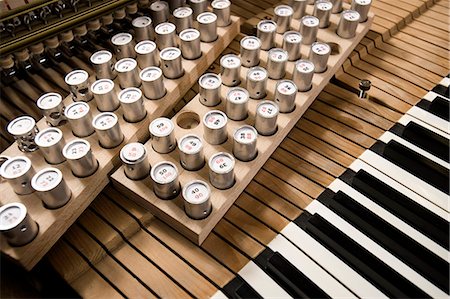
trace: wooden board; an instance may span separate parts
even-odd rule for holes
[[[258,155],[256,159],[247,163],[236,161],[235,169],[236,183],[232,188],[222,191],[211,187],[212,213],[204,220],[192,220],[184,213],[181,195],[171,201],[163,201],[154,194],[150,186],[152,185],[150,176],[137,182],[127,178],[122,167],[113,174],[112,178],[117,188],[146,208],[178,231],[197,244],[201,244],[227,211],[277,147],[290,131],[309,106],[332,77],[369,29],[373,19],[373,14],[370,14],[368,21],[359,25],[356,37],[346,40],[338,37],[335,32],[339,16],[333,14],[331,20],[332,24],[329,28],[319,30],[318,39],[323,41],[337,43],[340,47],[340,53],[330,56],[327,72],[313,75],[313,87],[309,92],[297,93],[295,110],[288,114],[279,114],[278,119],[278,130],[275,135],[267,137],[258,136]],[[158,154],[152,148],[150,142],[145,144],[148,151],[150,164],[154,165],[161,161],[170,161],[176,164],[179,171],[179,178],[182,186],[191,180],[198,179],[208,181],[208,166],[203,167],[200,171],[193,172],[185,171],[179,163],[179,158],[176,150],[169,154]],[[224,101],[218,106],[210,108],[200,104],[197,96],[189,103],[172,119],[175,125],[175,135],[177,140],[189,133],[193,133],[203,137],[203,124],[189,130],[183,129],[177,125],[177,118],[185,112],[195,113],[201,121],[204,114],[211,110],[224,110]],[[257,100],[249,100],[249,117],[243,121],[228,121],[227,129],[229,138],[225,144],[213,146],[204,142],[204,150],[206,162],[212,154],[223,151],[232,153],[233,133],[235,129],[245,124],[253,125]],[[267,87],[268,99],[273,99],[276,81],[269,79]],[[286,69],[288,78],[292,77],[294,62],[289,62]],[[309,47],[302,45],[302,57],[308,57]],[[228,90],[227,86],[222,86],[220,98],[224,99]],[[267,59],[267,51],[261,51],[262,67]],[[241,67],[241,81],[245,83],[246,68]],[[299,28],[299,20],[292,20],[291,28]],[[276,43],[280,46],[282,39],[281,34],[276,36]],[[312,14],[312,7],[308,6],[307,13]]]
[[[12,202],[21,202],[26,206],[30,215],[39,225],[40,230],[38,236],[29,245],[14,248],[8,245],[5,238],[1,239],[1,251],[8,256],[17,261],[29,271],[45,254],[59,238],[87,207],[108,183],[108,175],[120,164],[119,159],[120,145],[115,148],[106,150],[99,145],[96,134],[84,138],[90,142],[94,155],[99,162],[99,168],[92,176],[81,179],[76,177],[72,174],[67,162],[55,166],[62,171],[65,180],[72,191],[72,198],[64,207],[54,210],[45,209],[36,193],[23,196],[16,195],[8,183],[3,181],[0,185],[1,205]],[[168,93],[161,100],[144,100],[147,113],[147,118],[137,123],[128,123],[123,120],[121,108],[115,111],[120,121],[120,125],[125,137],[122,145],[128,142],[147,140],[149,136],[148,125],[154,119],[170,112],[180,99],[215,60],[239,32],[239,17],[232,17],[232,23],[227,27],[218,28],[219,39],[212,43],[201,43],[203,55],[197,60],[183,60],[183,65],[185,72],[184,76],[175,80],[164,79],[164,83]],[[9,156],[15,156],[24,155],[30,158],[36,171],[49,166],[45,161],[39,150],[33,153],[23,153],[18,150],[17,145],[13,144],[1,154]],[[61,129],[67,142],[75,138],[71,132],[69,125],[62,125]],[[89,102],[93,116],[99,113],[95,106],[95,99]],[[40,120],[37,125],[40,130],[47,127],[44,120]],[[73,101],[68,96],[64,101],[66,106]],[[118,82],[116,82],[117,93],[119,91]],[[91,76],[90,81],[96,80]]]

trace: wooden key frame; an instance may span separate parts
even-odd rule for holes
[[[13,202],[19,202],[25,205],[30,215],[39,225],[39,233],[33,241],[23,247],[12,247],[7,244],[5,238],[1,238],[0,243],[2,253],[21,264],[26,270],[31,270],[96,197],[109,182],[108,175],[120,165],[119,153],[124,144],[137,141],[143,142],[149,138],[148,126],[153,119],[169,114],[183,96],[239,33],[239,17],[231,16],[232,22],[228,27],[217,27],[218,39],[211,43],[201,43],[202,56],[195,60],[181,60],[185,71],[183,77],[173,80],[164,78],[164,84],[168,93],[160,100],[153,100],[143,99],[148,114],[142,121],[135,123],[126,122],[123,118],[122,107],[115,111],[119,119],[121,129],[124,135],[124,141],[118,146],[112,149],[105,149],[100,146],[95,133],[88,137],[84,138],[90,142],[92,151],[99,163],[99,167],[94,174],[86,178],[78,178],[73,175],[67,161],[57,165],[49,165],[44,159],[39,150],[32,153],[24,153],[19,151],[16,142],[1,154],[12,157],[23,155],[30,159],[36,172],[46,167],[55,167],[61,170],[64,178],[72,192],[72,197],[66,205],[58,209],[53,210],[45,208],[36,192],[28,195],[17,195],[6,180],[0,181],[0,204],[2,205]],[[66,124],[59,127],[63,133],[66,143],[76,137],[72,134],[70,125]],[[93,100],[89,102],[93,117],[99,113]],[[43,118],[36,124],[40,130],[49,127]],[[70,95],[63,100],[66,106],[73,102]],[[115,84],[116,92],[121,92],[117,78]],[[89,80],[92,84],[96,78],[92,76]]]
[[[178,149],[168,154],[160,154],[155,152],[151,145],[151,140],[145,144],[151,166],[163,160],[173,162],[178,168],[181,187],[193,180],[202,180],[209,183],[211,190],[211,198],[213,209],[210,215],[202,220],[193,220],[186,215],[183,208],[183,199],[181,194],[172,200],[163,200],[158,198],[152,190],[152,182],[150,176],[142,180],[135,181],[127,178],[122,167],[117,170],[112,176],[112,180],[116,187],[128,197],[133,199],[189,239],[197,244],[201,244],[268,159],[333,76],[368,31],[372,23],[374,16],[371,12],[367,21],[358,25],[356,36],[351,39],[343,39],[336,35],[335,31],[339,20],[339,15],[333,14],[331,18],[331,26],[325,29],[319,29],[318,40],[332,43],[336,46],[328,61],[328,68],[324,73],[314,74],[312,89],[306,92],[298,92],[296,98],[296,109],[290,113],[278,115],[278,130],[273,136],[258,136],[257,144],[258,154],[256,158],[249,162],[242,162],[236,159],[234,171],[236,180],[234,186],[226,190],[220,190],[212,187],[209,181],[209,171],[208,160],[214,154],[220,152],[232,153],[234,131],[243,125],[254,125],[256,106],[261,100],[249,99],[249,115],[244,121],[233,121],[229,119],[227,124],[228,140],[220,145],[211,145],[203,140],[204,151],[206,163],[204,167],[198,171],[187,171],[180,165]],[[178,141],[182,136],[192,133],[203,138],[203,117],[208,111],[215,110],[225,111],[225,100],[229,87],[222,85],[221,92],[221,103],[214,107],[207,107],[201,104],[198,95],[171,119],[175,125],[174,133]],[[273,100],[277,81],[268,79],[267,90],[267,99]],[[295,62],[288,62],[285,77],[291,80]],[[241,86],[245,87],[247,68],[241,66]],[[266,66],[268,51],[261,51],[260,58],[262,67]],[[302,58],[308,57],[310,46],[301,45]],[[276,34],[276,46],[281,47],[282,35]],[[300,24],[298,20],[292,20],[291,28],[298,29]],[[312,14],[312,6],[308,4],[307,13]],[[180,125],[187,126],[193,127],[189,129],[183,129]],[[344,5],[345,10],[349,5]]]

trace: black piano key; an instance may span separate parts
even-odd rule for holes
[[[444,85],[438,84],[432,90],[432,91],[445,97],[448,98],[450,97],[449,94],[449,87],[445,87]]]
[[[303,212],[295,221],[295,223],[335,255],[388,296],[398,298],[430,298],[429,296],[412,283],[406,279],[349,237],[342,232],[318,214],[313,215]]]
[[[449,222],[443,219],[408,197],[381,181],[364,170],[360,170],[356,173],[348,169],[344,174],[340,176],[340,179],[373,201],[434,241],[445,248],[449,248]]]
[[[331,200],[320,201],[325,205],[388,251],[390,252],[426,278],[446,292],[449,293],[449,278],[448,274],[449,264],[440,258],[417,242],[413,240],[411,236],[407,236],[386,221],[364,207],[347,195],[342,192],[337,192]]]
[[[450,120],[450,115],[449,117],[450,109],[450,102],[447,100],[439,96],[437,96],[431,102],[427,100],[423,99],[415,106],[417,106],[439,117],[448,121]]]
[[[419,178],[438,189],[447,194],[449,193],[449,171],[444,167],[397,142],[392,140],[386,144],[378,140],[371,148],[371,150],[377,153],[393,163],[404,169]]]
[[[268,275],[290,295],[295,298],[330,298],[327,294],[281,255],[280,253],[271,251],[273,250],[267,248],[253,261],[261,267]]]
[[[234,299],[244,299],[249,298],[262,299],[262,297],[246,282],[241,277],[237,276],[222,289],[222,292],[228,297]]]

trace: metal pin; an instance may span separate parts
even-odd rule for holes
[[[293,13],[293,9],[290,6],[286,5],[279,5],[274,8],[274,21],[275,21],[277,25],[276,30],[277,33],[283,33],[289,30],[290,30],[290,25],[292,18]]]
[[[215,145],[224,143],[228,139],[227,128],[227,116],[222,111],[218,110],[211,110],[205,114],[203,118],[204,130],[204,140],[210,144]]]
[[[91,90],[90,92],[89,76],[87,72],[83,70],[74,70],[65,76],[65,83],[69,86],[72,96],[73,101],[81,101],[86,102],[90,101],[93,97]]]
[[[0,168],[0,175],[5,179],[6,179],[16,194],[21,195],[31,194],[34,190],[31,185],[31,180],[35,173],[35,171],[33,167],[30,159],[24,156],[18,156],[16,157],[12,157],[4,162]]]
[[[20,116],[14,119],[9,123],[7,127],[7,131],[13,136],[17,144],[19,149],[23,152],[32,152],[38,149],[38,147],[35,142],[35,136],[39,131],[36,125],[35,120],[30,116],[26,115],[24,116]]]
[[[168,161],[162,161],[153,166],[150,173],[153,181],[153,191],[159,198],[167,200],[176,197],[179,193],[181,188],[178,177],[178,170],[176,166],[172,163]]]
[[[120,104],[116,93],[114,89],[114,82],[109,79],[101,79],[94,82],[91,86],[91,90],[93,94],[99,111],[113,111],[118,108]]]
[[[230,19],[231,13],[231,2],[228,0],[213,0],[211,4],[213,11],[214,14],[217,15],[217,26],[220,27],[224,27],[228,26],[231,22],[231,17]]]
[[[261,43],[260,39],[254,36],[247,36],[243,38],[242,38],[240,42],[240,50],[241,62],[243,66],[248,67],[253,67],[258,65],[260,61],[260,55]]]
[[[92,175],[98,168],[99,164],[97,160],[92,153],[90,144],[87,140],[81,139],[75,139],[70,141],[64,146],[63,150],[63,154],[67,160],[72,171],[75,176],[83,178]]]
[[[182,189],[182,194],[184,201],[184,209],[186,214],[191,218],[198,220],[208,217],[212,210],[212,204],[210,199],[211,191],[208,184],[206,182],[199,180],[189,181]]]
[[[149,126],[149,130],[151,135],[151,142],[153,149],[157,152],[162,154],[166,154],[174,150],[176,146],[176,141],[174,133],[174,126],[173,122],[169,119],[164,117],[160,117],[152,121]]]
[[[269,77],[270,78],[275,80],[280,79],[284,77],[286,72],[286,64],[288,60],[288,52],[280,48],[273,48],[268,52],[267,65],[267,70]]]
[[[124,140],[124,136],[121,130],[120,125],[118,121],[118,117],[112,112],[103,112],[94,117],[92,124],[97,134],[98,139],[101,146],[105,148],[113,148],[119,145]]]
[[[226,103],[226,113],[228,118],[237,121],[244,120],[248,115],[248,108],[249,94],[247,90],[243,88],[239,87],[233,87],[235,88],[230,88],[227,94]]]
[[[147,151],[144,145],[137,142],[127,144],[121,149],[120,153],[120,157],[122,162],[124,166],[124,170],[125,174],[129,179],[136,180],[140,180],[145,178],[149,175],[150,171],[150,164],[148,160]]]
[[[193,10],[193,17],[196,21],[198,15],[206,11],[207,11],[208,3],[208,1],[206,0],[189,0],[189,4],[190,6]]]
[[[359,99],[362,100],[368,100],[369,98],[368,90],[371,88],[371,81],[367,80],[368,79],[364,79],[360,81],[359,86],[360,91],[359,92]]]
[[[255,128],[249,125],[244,125],[235,130],[234,134],[233,151],[234,156],[239,160],[246,162],[252,160],[256,157],[257,153],[257,138],[258,134]]]
[[[343,8],[343,1],[341,0],[331,0],[331,1],[333,5],[332,11],[330,11],[334,14],[341,13],[341,12]]]
[[[241,63],[240,58],[236,55],[232,54],[228,54],[223,56],[220,60],[221,70],[221,75],[222,83],[227,86],[236,86],[240,84],[240,75]]]
[[[297,91],[297,87],[293,81],[289,80],[279,80],[276,86],[275,95],[275,102],[278,104],[280,113],[288,113],[292,112],[295,108],[295,102]]]
[[[62,122],[66,120],[64,116],[64,110],[65,108],[61,94],[51,92],[53,93],[47,93],[43,95],[38,99],[36,103],[38,107],[42,112],[46,120],[47,124],[54,126],[58,126]]]
[[[204,166],[205,162],[203,151],[203,144],[201,138],[196,135],[192,134],[184,135],[180,140],[178,144],[179,151],[180,163],[184,169],[191,171],[195,171],[200,169]]]
[[[356,35],[356,30],[359,22],[360,16],[358,12],[350,10],[346,10],[341,13],[341,15],[336,32],[340,37],[345,38],[347,39],[352,38]]]
[[[292,7],[293,11],[293,16],[291,16],[295,19],[298,19],[302,18],[305,14],[307,3],[309,1],[305,0],[291,0],[289,5]]]
[[[172,23],[166,22],[158,24],[155,28],[156,38],[156,43],[158,47],[159,51],[160,50],[170,47],[177,47],[176,36],[176,26]]]
[[[206,73],[200,77],[198,81],[199,83],[199,100],[203,105],[211,107],[218,105],[221,101],[220,97],[220,93],[222,82],[221,78],[217,74],[211,73]]]
[[[300,29],[300,33],[302,36],[302,43],[306,45],[309,45],[316,41],[318,31],[319,27],[319,21],[318,17],[306,15],[308,16],[304,16],[301,20]]]
[[[261,20],[257,25],[257,36],[260,40],[261,44],[261,49],[264,50],[268,50],[275,46],[275,34],[277,29],[277,25],[274,21],[270,20]]]
[[[171,79],[176,79],[184,75],[184,69],[182,64],[181,51],[177,48],[173,47],[169,47],[164,49],[160,52],[161,68],[165,77]]]
[[[180,40],[180,46],[182,54],[185,59],[192,60],[198,59],[202,55],[200,39],[200,32],[195,29],[189,28],[180,32],[179,36]]]
[[[321,42],[316,42],[312,44],[309,56],[309,60],[314,64],[316,73],[321,73],[325,71],[326,71],[327,67],[328,58],[329,58],[331,52],[331,48],[327,43]]]
[[[279,109],[278,105],[274,102],[270,101],[263,101],[258,104],[256,108],[255,127],[259,134],[266,136],[273,135],[277,130],[277,117],[279,113]]]
[[[319,28],[325,28],[329,26],[330,22],[330,17],[333,5],[329,0],[317,0],[315,3],[313,14],[315,16],[319,19]]]
[[[312,87],[312,79],[315,71],[315,67],[313,63],[311,61],[302,59],[296,62],[293,76],[293,80],[298,89],[298,91],[303,92],[309,91]]]
[[[266,96],[266,92],[268,73],[264,68],[260,67],[252,67],[247,71],[247,76],[246,88],[248,92],[250,97],[254,99],[261,99]]]
[[[115,46],[116,52],[115,54],[117,59],[128,58],[135,58],[136,54],[134,50],[135,44],[135,43],[131,34],[127,33],[119,33],[115,35],[111,38],[111,43]]]
[[[137,61],[131,58],[124,58],[120,60],[115,63],[115,68],[118,74],[119,82],[121,88],[135,87],[139,87],[141,84],[139,76],[139,72],[137,64]]]
[[[291,61],[295,61],[301,58],[301,48],[302,36],[299,32],[293,31],[288,31],[283,34],[283,42],[282,47],[288,54],[288,60]]]
[[[234,157],[230,154],[225,152],[220,152],[211,156],[208,163],[209,167],[209,178],[210,182],[215,188],[223,190],[229,188],[233,186],[235,182],[235,178],[234,171],[235,161]]]
[[[113,80],[117,75],[117,74],[114,68],[115,61],[113,57],[112,53],[106,50],[101,50],[96,52],[91,55],[90,60],[94,68],[96,75],[96,79],[109,79]]]
[[[143,69],[147,67],[154,66],[159,66],[160,62],[159,60],[159,56],[156,44],[153,41],[145,40],[140,42],[135,46],[135,51],[137,54],[137,61],[140,68]]]
[[[150,14],[153,21],[155,25],[161,24],[162,23],[167,22],[170,14],[169,10],[169,6],[167,2],[161,1],[154,1],[150,6]]]
[[[41,170],[34,175],[31,181],[32,187],[36,190],[38,195],[43,202],[45,207],[51,209],[55,209],[59,208],[63,206],[70,200],[72,192],[65,181],[61,172],[58,168],[49,167]]]
[[[178,8],[183,7],[186,5],[186,0],[168,0],[170,11],[172,12]]]
[[[194,27],[193,26],[193,10],[189,7],[179,7],[173,11],[174,21],[176,28],[177,33],[179,33],[186,29]]]
[[[156,100],[162,98],[166,93],[166,89],[164,85],[163,76],[161,69],[157,67],[149,67],[144,69],[140,72],[140,76],[142,83],[142,88],[146,97],[151,100]]]
[[[370,0],[352,0],[351,10],[357,11],[360,15],[360,19],[359,22],[365,22],[367,19],[368,15],[371,5],[372,1]]]
[[[207,43],[215,41],[218,37],[217,32],[217,17],[214,13],[208,12],[204,12],[200,14],[199,14],[196,19],[198,23],[198,29],[200,33],[200,38],[202,42],[206,42]]]
[[[92,117],[90,113],[90,108],[88,104],[84,102],[75,102],[66,107],[65,111],[65,115],[71,127],[73,134],[78,137],[86,137],[90,135],[95,131],[92,125]]]
[[[123,114],[124,119],[128,122],[138,122],[144,119],[147,114],[147,112],[143,102],[142,93],[140,89],[131,87],[132,88],[127,88],[123,90],[119,93],[119,100],[122,108]]]
[[[37,224],[29,215],[25,206],[21,203],[9,203],[0,207],[0,217],[2,220],[0,223],[0,231],[7,241],[9,245],[16,247],[23,246],[31,242],[37,236],[39,229]]]
[[[58,164],[64,162],[65,158],[62,153],[62,150],[65,144],[65,140],[64,140],[62,131],[57,128],[47,128],[37,133],[35,140],[36,143],[39,147],[47,163],[52,164]]]
[[[145,40],[149,40],[153,41],[155,38],[155,34],[151,18],[147,16],[141,16],[134,19],[133,18],[132,24],[134,29],[135,35],[135,39],[138,43]]]

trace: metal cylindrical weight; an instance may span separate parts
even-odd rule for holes
[[[231,2],[228,0],[213,0],[211,4],[213,11],[214,14],[217,15],[217,26],[220,27],[224,27],[228,26],[231,22]]]
[[[122,162],[124,166],[124,170],[125,174],[129,179],[136,180],[144,179],[149,175],[150,171],[150,164],[148,160],[147,151],[144,145],[137,142],[127,144],[121,149],[120,153],[120,157]]]
[[[66,183],[60,170],[56,168],[50,167],[41,170],[34,175],[31,181],[32,188],[36,190],[38,195],[43,202],[46,208],[55,209],[59,208],[63,206],[70,200],[72,192]]]
[[[140,42],[135,46],[135,50],[137,54],[137,58],[136,59],[140,68],[143,69],[147,67],[154,66],[159,66],[160,64],[159,56],[156,44],[152,41],[146,40]]]
[[[276,80],[280,79],[284,77],[286,72],[286,66],[288,59],[288,52],[280,48],[273,48],[268,52],[267,65],[267,70],[269,78]]]
[[[92,125],[92,117],[90,112],[90,108],[88,104],[84,102],[75,102],[66,107],[65,111],[65,115],[71,127],[73,134],[78,137],[86,137],[90,135],[95,131]]]
[[[152,140],[151,141],[152,146],[155,151],[159,153],[164,154],[168,153],[172,151],[176,148],[176,141],[174,133],[174,126],[173,122],[169,119],[164,117],[160,117],[152,121],[149,126],[149,129]]]
[[[75,70],[66,75],[65,80],[66,84],[68,85],[71,92],[73,101],[81,101],[86,102],[90,101],[93,97],[88,79],[89,79],[89,75],[86,71],[82,70]]]
[[[156,27],[159,24],[163,23],[168,21],[170,13],[168,3],[163,1],[154,1],[150,6],[150,15]]]
[[[184,69],[182,65],[181,51],[177,48],[173,47],[169,47],[164,49],[160,52],[161,68],[165,77],[171,79],[176,79],[184,75]]]
[[[147,16],[141,16],[134,19],[133,18],[132,24],[134,29],[136,42],[140,42],[145,40],[149,40],[153,41],[155,38],[155,34],[151,18]]]
[[[47,163],[52,164],[58,164],[64,162],[65,158],[62,153],[62,150],[65,144],[65,140],[64,140],[62,131],[57,128],[46,128],[38,133],[35,139],[36,143],[39,147]]]
[[[199,14],[196,19],[198,23],[198,29],[200,33],[200,38],[202,42],[206,42],[207,43],[215,41],[218,37],[217,32],[217,17],[214,13],[210,12],[204,12],[200,14]]]
[[[224,143],[228,139],[227,128],[227,122],[228,120],[226,114],[219,110],[211,110],[205,114],[203,118],[204,130],[204,140],[210,144],[216,145]]]
[[[52,93],[47,93],[38,98],[36,103],[39,108],[42,112],[45,118],[47,123],[52,126],[58,126],[62,122],[66,120],[64,115],[64,111],[65,107],[61,95],[57,93],[51,92]]]
[[[257,150],[257,137],[258,135],[256,130],[253,126],[245,125],[240,127],[234,132],[233,149],[233,154],[237,159],[245,162],[253,160],[256,156],[258,151]]]
[[[257,25],[257,36],[260,40],[261,44],[261,49],[264,50],[268,50],[275,46],[275,34],[277,29],[277,25],[274,21],[270,20],[261,20]]]
[[[146,97],[151,100],[156,100],[162,98],[166,93],[166,89],[164,85],[162,70],[157,67],[149,67],[144,69],[140,72],[140,76],[142,83],[142,88]]]
[[[319,28],[325,28],[329,26],[330,22],[330,18],[333,5],[329,0],[317,0],[315,3],[313,14],[315,16],[319,19]]]
[[[192,9],[193,11],[193,16],[194,20],[196,20],[198,15],[206,11],[207,11],[208,3],[208,1],[206,0],[189,0],[189,5]]]
[[[371,5],[372,1],[370,0],[352,0],[351,10],[355,10],[356,11],[360,14],[360,18],[359,22],[365,22],[367,19],[368,15]]]
[[[110,112],[103,112],[94,117],[92,124],[97,134],[98,139],[101,146],[105,148],[113,148],[119,145],[123,141],[124,137],[119,124],[118,117],[114,113]]]
[[[277,130],[277,118],[279,113],[279,109],[278,105],[274,102],[270,101],[263,101],[258,104],[256,108],[255,127],[259,134],[266,136],[273,135]]]
[[[0,207],[0,232],[6,239],[9,245],[16,247],[23,246],[29,243],[37,236],[39,229],[37,224],[29,215],[25,206],[21,203],[9,203]]]
[[[24,116],[20,116],[14,119],[8,124],[7,129],[8,133],[13,136],[17,144],[19,149],[23,152],[32,152],[38,149],[38,147],[35,142],[35,136],[39,131],[36,125],[35,120],[30,116],[26,115]]]
[[[179,151],[180,163],[184,169],[191,171],[195,171],[200,169],[204,166],[205,162],[203,151],[203,143],[200,137],[193,134],[189,134],[184,136],[179,140],[178,145]]]
[[[81,139],[75,139],[70,141],[64,146],[63,150],[63,154],[68,162],[73,174],[78,177],[86,177],[92,175],[98,168],[99,164],[97,160],[92,153],[90,144],[87,140]]]
[[[116,52],[115,54],[117,59],[128,58],[135,58],[136,54],[134,50],[135,44],[135,43],[131,34],[122,32],[123,33],[118,33],[111,38],[111,42],[115,47]]]
[[[248,70],[246,78],[247,78],[246,87],[250,97],[254,99],[261,99],[266,96],[266,92],[268,73],[264,68],[260,67],[253,67]]]
[[[5,161],[0,168],[0,176],[6,179],[16,194],[21,195],[31,194],[34,190],[31,185],[31,178],[35,175],[35,171],[33,167],[30,159],[24,156],[19,156],[15,157],[12,157]]]
[[[165,200],[174,198],[179,194],[180,190],[180,185],[178,175],[178,171],[177,167],[173,163],[166,161],[162,161],[153,166],[150,173],[153,181],[153,190],[156,195],[160,198]]]
[[[319,20],[316,16],[304,16],[301,20],[300,29],[300,33],[302,36],[302,43],[306,45],[309,45],[316,41],[318,31],[319,27]]]
[[[350,10],[346,10],[341,13],[341,15],[336,32],[340,37],[345,38],[347,39],[352,38],[356,35],[356,30],[359,22],[360,16],[358,12],[356,11]]]
[[[316,73],[321,73],[325,71],[326,72],[328,59],[331,53],[331,48],[327,43],[321,42],[316,42],[311,45],[311,48],[309,56],[309,60],[314,64]]]
[[[202,55],[200,39],[200,33],[197,29],[189,28],[180,32],[179,36],[180,40],[180,46],[182,55],[185,59],[192,60],[198,59]]]
[[[186,5],[186,0],[168,0],[169,6],[170,11],[172,12],[178,8],[183,7]]]
[[[193,26],[193,10],[189,7],[179,7],[173,11],[174,21],[176,28],[177,33],[179,33],[186,29],[194,27]]]
[[[245,119],[248,115],[248,108],[249,94],[247,90],[243,88],[239,87],[233,87],[235,88],[230,88],[227,94],[225,110],[228,118],[233,120],[238,121]]]
[[[131,88],[127,88],[123,90],[119,93],[119,100],[122,108],[123,114],[124,119],[128,122],[138,122],[144,119],[147,113],[146,109],[144,105],[141,89],[132,87]]]
[[[116,69],[118,74],[119,82],[121,88],[136,87],[140,87],[141,83],[139,76],[139,71],[137,61],[131,58],[124,58],[118,61],[117,61],[115,65],[115,69]]]
[[[235,161],[234,157],[230,154],[225,152],[220,152],[211,156],[208,163],[209,167],[209,178],[211,185],[218,189],[224,190],[229,188],[233,186],[235,182],[235,178],[234,171]]]
[[[115,61],[113,57],[112,53],[106,50],[101,50],[96,52],[91,55],[90,60],[94,68],[96,75],[96,79],[114,79],[117,75],[117,74],[114,68]]]
[[[277,25],[276,30],[277,33],[283,33],[290,30],[290,25],[292,18],[293,14],[293,10],[290,6],[286,5],[279,5],[274,8],[274,21],[275,21]]]
[[[199,180],[189,181],[182,189],[182,194],[184,201],[184,209],[186,214],[191,218],[198,220],[208,217],[212,210],[212,204],[210,199],[211,191],[208,184],[206,182]]]
[[[109,79],[101,79],[94,82],[91,86],[91,90],[93,94],[99,111],[113,111],[118,108],[120,104],[115,90],[114,89],[114,82]]]
[[[166,22],[158,24],[155,28],[156,38],[156,43],[158,47],[159,51],[160,50],[170,47],[177,47],[176,34],[176,26],[172,23]]]
[[[288,31],[283,34],[283,42],[282,47],[288,54],[288,60],[291,61],[295,61],[301,58],[301,48],[302,36],[299,32],[295,31]]]
[[[275,95],[275,102],[278,104],[280,113],[288,113],[292,112],[295,108],[295,102],[297,91],[297,87],[293,81],[289,80],[279,80],[276,86]]]
[[[222,82],[221,78],[217,74],[211,73],[206,73],[200,77],[198,81],[199,83],[199,100],[203,105],[211,107],[218,105],[221,101],[220,97],[220,93]]]
[[[261,43],[260,39],[254,36],[247,36],[243,38],[242,38],[240,42],[240,52],[241,62],[243,66],[248,67],[253,67],[258,65],[260,61],[260,55]]]
[[[236,55],[232,54],[228,54],[223,56],[220,60],[221,72],[221,79],[223,84],[227,86],[236,86],[240,84],[240,77],[241,63],[240,58]]]
[[[291,16],[295,19],[299,19],[302,18],[305,14],[307,4],[307,0],[292,0],[290,4],[293,10],[293,16]]]
[[[303,92],[310,90],[312,86],[312,79],[315,71],[315,67],[313,63],[311,61],[307,60],[298,60],[295,65],[295,67],[293,76],[293,80],[298,89],[298,91]]]
[[[341,0],[331,0],[332,4],[333,4],[332,13],[334,14],[341,13],[341,12],[343,8],[343,1]]]

